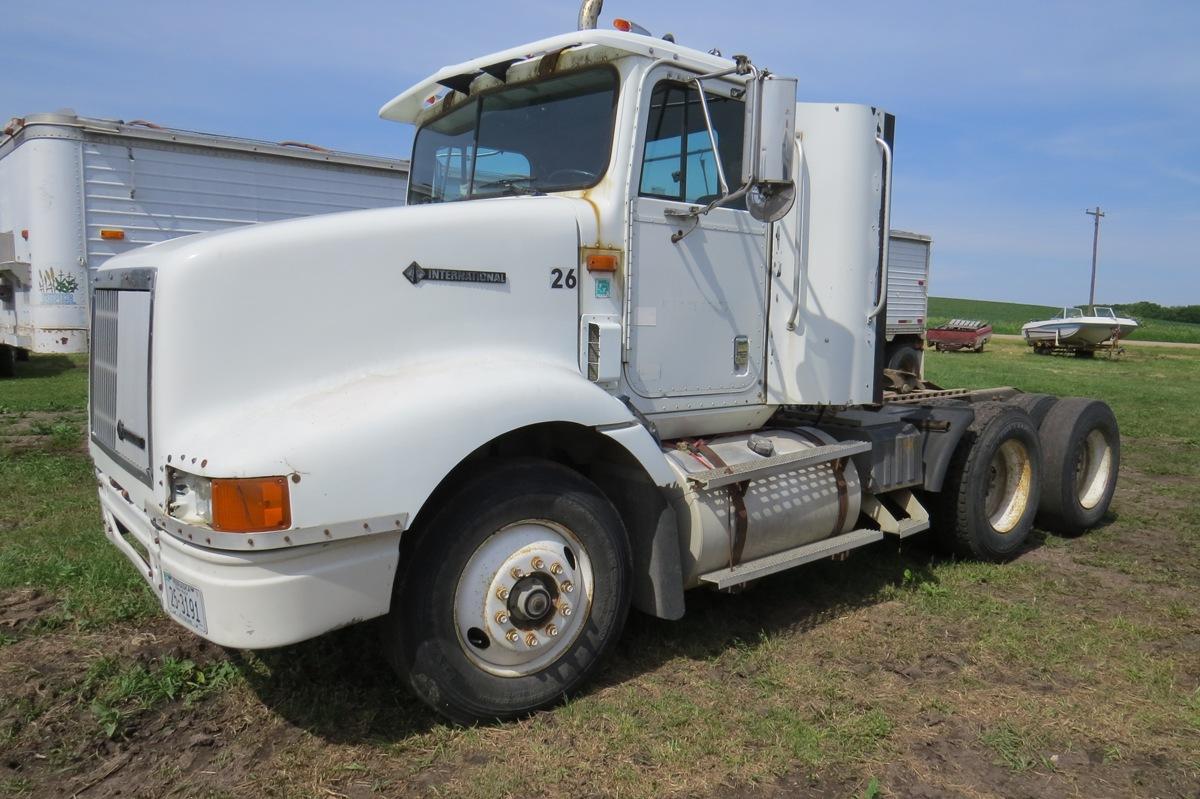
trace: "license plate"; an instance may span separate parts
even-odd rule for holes
[[[164,585],[167,611],[173,616],[189,627],[203,634],[207,635],[207,626],[202,592],[198,589],[173,577],[168,573],[164,572]]]

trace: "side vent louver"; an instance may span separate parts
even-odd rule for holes
[[[600,327],[596,322],[592,322],[587,325],[588,330],[587,349],[587,375],[589,380],[595,382],[599,380],[600,358]]]

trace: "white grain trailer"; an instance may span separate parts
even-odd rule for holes
[[[927,235],[892,229],[890,233],[888,253],[886,333],[886,366],[922,375],[928,302],[928,284],[932,238]]]
[[[272,143],[164,128],[144,121],[124,122],[57,113],[12,119],[0,137],[0,376],[11,372],[13,358],[37,353],[76,353],[87,352],[89,276],[113,255],[186,235],[287,218],[403,204],[407,187],[408,161],[336,152],[296,142]]]

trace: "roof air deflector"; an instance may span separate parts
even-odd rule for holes
[[[503,60],[492,64],[481,67],[481,71],[502,82],[505,82],[508,69],[514,64],[523,59],[512,58]]]
[[[437,83],[451,90],[459,92],[465,95],[469,93],[470,85],[482,72],[477,70],[470,72],[466,72],[439,79]]]

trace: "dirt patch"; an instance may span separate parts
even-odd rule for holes
[[[41,622],[52,616],[60,603],[56,598],[35,589],[20,589],[0,594],[0,633],[14,633]]]

